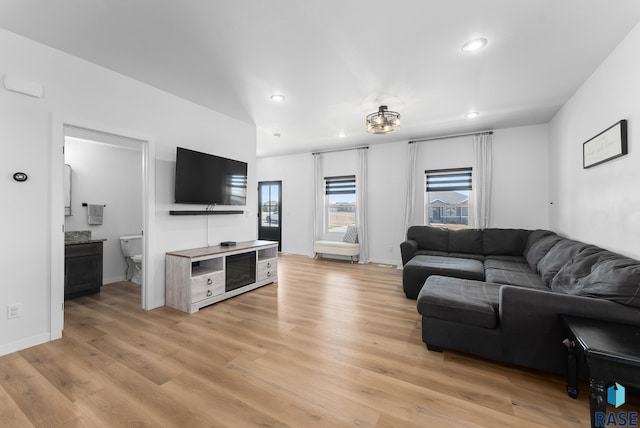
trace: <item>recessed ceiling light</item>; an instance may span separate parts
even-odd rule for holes
[[[476,111],[472,111],[465,114],[465,118],[470,119],[477,118],[480,114],[480,113]]]
[[[339,138],[344,138],[346,137],[346,133],[344,131],[340,131],[338,135]]]
[[[476,38],[465,43],[461,48],[463,52],[473,52],[478,50],[484,47],[487,43],[487,39],[485,38]]]
[[[285,100],[285,96],[281,94],[274,94],[270,97],[272,101],[277,102],[282,102]]]

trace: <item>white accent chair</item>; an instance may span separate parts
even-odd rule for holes
[[[349,256],[351,259],[351,263],[358,259],[360,249],[357,237],[357,227],[354,225],[350,225],[347,229],[342,241],[329,241],[323,240],[314,242],[314,246],[315,258],[320,254],[327,254],[345,256]]]

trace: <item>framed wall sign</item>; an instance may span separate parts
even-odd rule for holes
[[[594,166],[624,155],[628,154],[627,139],[627,120],[621,120],[584,143],[583,144],[583,169],[589,168]]]

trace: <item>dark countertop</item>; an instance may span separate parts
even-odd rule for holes
[[[65,241],[65,245],[70,245],[83,244],[90,243],[103,242],[108,240],[106,239],[79,239],[75,240],[67,240]]]

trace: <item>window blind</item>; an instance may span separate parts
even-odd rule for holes
[[[472,168],[462,168],[460,169],[429,170],[425,171],[426,181],[426,192],[447,191],[472,190]]]
[[[349,176],[325,177],[325,195],[348,194],[356,194],[356,178],[354,174]]]

